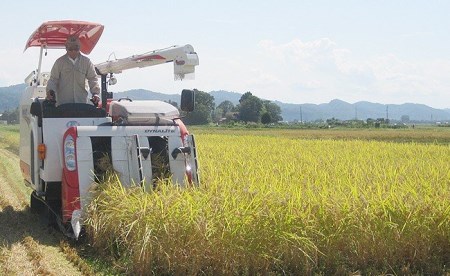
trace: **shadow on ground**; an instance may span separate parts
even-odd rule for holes
[[[66,237],[52,227],[47,224],[44,218],[37,214],[31,214],[29,207],[27,207],[21,210],[15,210],[12,206],[8,205],[0,211],[0,244],[4,247],[10,247],[11,245],[22,241],[25,237],[30,236],[37,242],[44,245],[48,245],[58,247],[61,240]]]

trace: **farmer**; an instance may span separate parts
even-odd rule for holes
[[[52,101],[57,101],[58,105],[69,103],[88,103],[88,92],[86,89],[86,79],[92,96],[91,100],[96,106],[100,100],[99,94],[100,90],[95,69],[89,58],[80,53],[81,42],[77,36],[68,36],[65,46],[67,53],[56,60],[52,68],[49,81],[48,81],[46,89],[46,99]]]

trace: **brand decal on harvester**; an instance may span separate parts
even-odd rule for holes
[[[174,133],[175,131],[175,129],[147,129],[146,128],[145,133]]]

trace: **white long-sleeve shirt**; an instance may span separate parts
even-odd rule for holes
[[[52,90],[55,91],[57,106],[66,103],[88,103],[88,92],[86,89],[86,79],[91,93],[92,94],[98,94],[100,90],[97,77],[94,66],[89,58],[80,54],[73,63],[68,54],[65,54],[56,60],[52,68],[50,78],[47,84],[46,91]]]

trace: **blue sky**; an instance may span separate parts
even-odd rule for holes
[[[3,26],[0,48],[0,87],[18,84],[37,66],[39,50],[35,47],[23,52],[24,45],[30,34],[44,21],[68,19],[91,21],[105,25],[105,30],[97,46],[89,56],[94,63],[105,62],[113,52],[118,59],[173,45],[191,44],[199,55],[200,63],[196,70],[196,80],[173,81],[172,65],[168,64],[126,71],[117,76],[118,84],[110,88],[113,92],[141,88],[164,93],[179,93],[184,88],[196,88],[203,91],[224,90],[241,93],[249,91],[261,98],[293,103],[324,103],[336,98],[350,102],[367,101],[389,104],[420,103],[439,108],[450,108],[450,1],[252,1],[111,1],[89,1],[60,2],[59,1],[18,1],[0,4],[0,21]],[[44,71],[49,71],[55,59],[63,54],[64,50],[52,50],[44,60]]]

